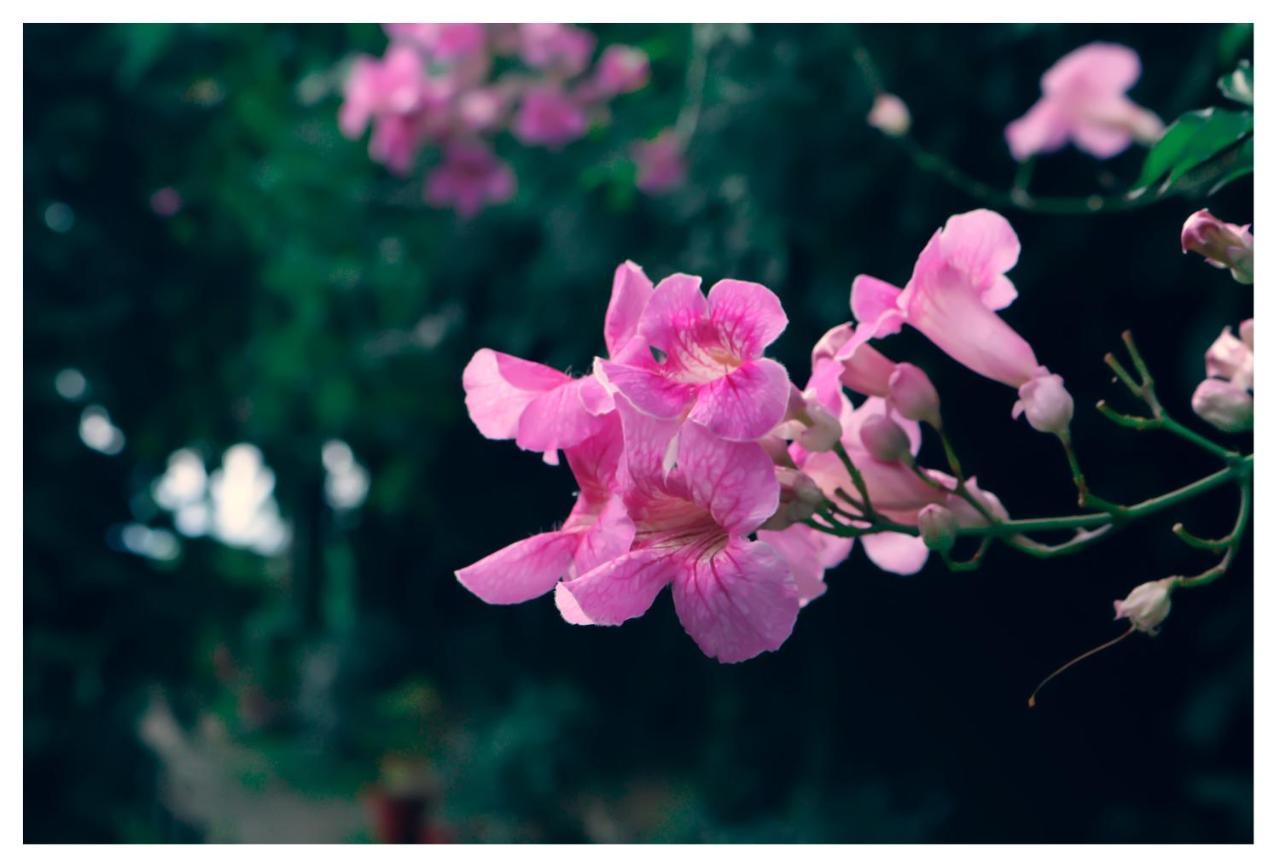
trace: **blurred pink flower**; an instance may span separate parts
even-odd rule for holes
[[[530,88],[524,92],[512,128],[513,134],[525,144],[541,145],[556,149],[583,136],[587,129],[587,118],[584,108],[562,89],[554,85],[541,85]]]
[[[580,74],[587,68],[596,40],[590,32],[575,26],[557,23],[529,23],[519,25],[519,51],[522,62],[535,69],[553,69],[569,76]]]
[[[784,557],[767,543],[747,538],[778,508],[779,487],[770,458],[755,443],[726,443],[699,427],[689,427],[680,434],[677,467],[668,472],[664,467],[666,442],[672,440],[674,421],[648,417],[624,402],[617,403],[624,436],[624,470],[621,474],[622,494],[636,530],[631,551],[556,587],[556,603],[566,621],[576,624],[617,625],[643,614],[669,584],[680,623],[706,655],[724,662],[738,662],[778,648],[791,634],[800,607],[799,592]]]
[[[1212,215],[1208,209],[1202,209],[1192,214],[1185,222],[1181,234],[1181,244],[1183,252],[1194,252],[1203,256],[1210,265],[1220,269],[1229,269],[1234,279],[1241,284],[1253,284],[1253,253],[1254,239],[1248,224],[1244,226],[1223,222]]]
[[[154,191],[149,200],[150,207],[155,214],[164,218],[174,217],[182,208],[184,203],[181,195],[175,188],[166,186]]]
[[[1141,63],[1136,53],[1126,46],[1092,42],[1069,53],[1052,66],[1041,78],[1042,97],[1026,114],[1008,125],[1005,135],[1014,158],[1021,161],[1033,155],[1058,150],[1070,140],[1080,149],[1100,159],[1111,158],[1127,148],[1133,139],[1148,144],[1163,135],[1163,123],[1156,115],[1132,102],[1125,94],[1137,81],[1141,72]]]
[[[478,23],[402,23],[382,25],[390,39],[412,42],[439,60],[455,60],[484,50],[486,43],[486,25]]]
[[[648,83],[650,70],[648,54],[639,49],[622,45],[611,45],[604,50],[596,65],[593,86],[595,93],[605,97],[633,92],[642,88]]]
[[[687,170],[683,141],[674,130],[668,129],[652,140],[634,142],[631,148],[631,155],[637,169],[636,185],[642,191],[652,195],[659,195],[680,186],[686,180]]]
[[[1038,362],[1031,346],[995,313],[1016,299],[1017,291],[1004,274],[1016,264],[1021,246],[1011,226],[1001,215],[985,209],[950,217],[945,226],[934,234],[918,258],[910,280],[904,290],[868,275],[859,275],[852,284],[851,307],[858,324],[854,334],[837,352],[835,360],[846,361],[862,342],[899,332],[903,324],[910,324],[951,357],[981,375],[1017,388],[1020,394],[1013,411],[1015,418],[1025,411],[1033,428],[1065,436],[1074,406],[1061,381]]]
[[[388,115],[405,116],[417,111],[426,99],[426,76],[421,57],[413,47],[401,44],[392,44],[381,59],[362,55],[356,59],[344,87],[344,101],[339,112],[339,123],[342,133],[349,138],[359,138],[373,118]]]
[[[752,441],[765,435],[782,420],[787,409],[791,385],[786,370],[777,362],[763,356],[764,349],[778,338],[788,323],[777,296],[761,284],[729,279],[718,281],[704,297],[699,277],[677,274],[660,281],[639,320],[638,335],[613,361],[600,364],[609,382],[642,412],[663,419],[687,419],[706,427],[714,436],[733,441]]]
[[[478,141],[458,141],[446,146],[443,162],[427,174],[424,190],[425,200],[432,205],[454,208],[461,217],[470,218],[487,205],[505,202],[515,195],[516,185],[515,176],[509,165],[497,157],[488,145]]]
[[[455,573],[466,588],[486,602],[494,604],[510,604],[523,602],[551,591],[559,581],[590,572],[600,565],[628,552],[636,532],[622,499],[615,494],[622,441],[618,416],[610,414],[594,435],[565,450],[566,459],[579,487],[576,503],[560,529],[532,536],[504,548]]]

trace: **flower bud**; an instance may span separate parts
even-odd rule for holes
[[[925,422],[937,429],[941,429],[940,401],[937,391],[924,371],[912,364],[903,362],[897,365],[889,380],[889,400],[895,409],[906,419],[921,422]]]
[[[839,420],[814,400],[806,400],[807,413],[811,423],[799,437],[799,444],[810,452],[830,452],[840,440],[843,430]]]
[[[1171,611],[1171,594],[1174,582],[1173,576],[1157,581],[1144,583],[1134,588],[1124,600],[1113,601],[1116,621],[1127,617],[1135,629],[1153,636]]]
[[[952,512],[941,505],[935,503],[927,505],[918,512],[917,521],[921,538],[928,549],[946,555],[954,546],[957,538],[958,520]]]
[[[1040,374],[1023,384],[1018,390],[1019,398],[1013,409],[1013,417],[1017,419],[1024,411],[1029,424],[1038,431],[1055,434],[1061,437],[1067,436],[1074,409],[1073,399],[1065,387],[1061,376],[1050,374],[1041,366]]]
[[[1243,338],[1238,338],[1232,334],[1229,327],[1224,329],[1205,354],[1206,371],[1207,377],[1224,379],[1241,388],[1252,389],[1254,361],[1252,346],[1253,336],[1253,321],[1249,319],[1241,324],[1239,329]]]
[[[1225,433],[1237,433],[1251,429],[1253,424],[1253,397],[1249,391],[1230,382],[1214,378],[1208,378],[1199,385],[1192,395],[1192,409],[1199,417]]]
[[[906,432],[895,422],[887,416],[879,415],[870,417],[863,422],[859,430],[859,435],[862,445],[871,456],[879,461],[891,463],[905,460],[911,457],[911,444]]]
[[[642,88],[648,83],[650,71],[649,56],[640,49],[622,45],[611,45],[604,50],[597,64],[596,71],[596,84],[601,94],[608,96],[633,92]]]
[[[900,137],[909,131],[911,124],[910,112],[904,102],[894,94],[882,92],[877,95],[867,118],[869,125],[892,137]]]
[[[888,394],[889,382],[896,365],[870,344],[864,342],[856,347],[851,356],[843,362],[843,369],[840,378],[842,384],[857,393],[868,396],[877,396],[882,397]]]
[[[777,468],[776,472],[780,487],[779,509],[760,527],[765,530],[779,531],[811,517],[823,500],[823,494],[813,479],[799,470],[787,468]]]
[[[1242,226],[1223,222],[1215,217],[1205,208],[1190,215],[1184,224],[1181,235],[1181,245],[1184,253],[1195,252],[1203,256],[1209,264],[1220,269],[1229,269],[1234,279],[1241,284],[1253,284],[1253,238],[1248,225]]]

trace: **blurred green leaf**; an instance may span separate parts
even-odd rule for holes
[[[1148,155],[1135,188],[1144,189],[1163,179],[1167,186],[1177,182],[1182,176],[1226,150],[1253,131],[1253,112],[1208,108],[1184,114],[1170,126]]]
[[[1252,107],[1254,96],[1252,64],[1247,60],[1241,60],[1239,64],[1235,70],[1219,79],[1218,84],[1219,89],[1227,98],[1245,105]]]

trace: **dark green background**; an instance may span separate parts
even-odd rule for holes
[[[1248,841],[1252,836],[1252,550],[1214,587],[1182,596],[1159,639],[1134,639],[1055,683],[1034,713],[1025,698],[1040,677],[1069,656],[1118,632],[1109,604],[1139,582],[1204,567],[1168,532],[1174,517],[1205,534],[1225,533],[1234,512],[1231,491],[1218,493],[1074,558],[1040,563],[1000,549],[974,574],[952,574],[935,562],[908,580],[875,571],[857,550],[777,654],[723,667],[706,659],[681,630],[666,599],[622,629],[569,628],[546,598],[517,607],[487,607],[456,584],[452,570],[527,534],[551,527],[570,507],[571,479],[508,444],[486,442],[465,417],[459,373],[474,350],[485,345],[578,372],[602,349],[600,331],[613,266],[629,257],[657,278],[675,271],[761,280],[781,295],[792,322],[774,351],[801,381],[809,348],[828,327],[848,318],[848,285],[860,271],[902,283],[930,232],[975,201],[918,170],[864,120],[871,98],[852,55],[864,44],[929,146],[1000,187],[1015,169],[1001,138],[1036,97],[1038,76],[1056,57],[1094,38],[1137,48],[1145,63],[1134,97],[1166,118],[1221,101],[1213,81],[1253,51],[1248,30],[1219,26],[757,26],[721,31],[709,51],[704,104],[685,188],[651,200],[634,192],[623,155],[631,138],[654,135],[675,117],[685,99],[689,27],[647,25],[595,27],[602,41],[639,44],[653,55],[653,84],[614,104],[614,125],[556,154],[520,148],[507,136],[498,147],[517,169],[519,198],[466,223],[420,205],[417,180],[394,179],[339,136],[332,69],[353,51],[381,52],[386,39],[372,26],[26,26],[24,39],[24,837],[29,841],[242,839],[239,813],[216,795],[206,822],[176,811],[137,721],[156,691],[194,736],[211,717],[243,760],[222,762],[236,796],[285,839],[373,839],[370,826],[333,838],[315,799],[361,808],[396,753],[429,763],[439,789],[430,820],[460,840],[685,840],[685,841]],[[1221,327],[1251,314],[1250,290],[1182,255],[1177,232],[1199,201],[1172,200],[1129,213],[1084,217],[1007,213],[1024,243],[1009,320],[1065,378],[1077,399],[1077,446],[1100,495],[1136,500],[1199,476],[1215,466],[1180,443],[1114,429],[1088,407],[1104,396],[1122,400],[1100,359],[1131,326],[1146,352],[1168,406],[1186,413],[1203,351]],[[225,447],[242,440],[258,445],[277,474],[277,496],[296,540],[285,561],[268,561],[212,542],[185,542],[181,559],[161,566],[107,546],[113,525],[138,520],[165,526],[168,518],[146,503],[149,484],[173,449],[201,447],[212,468]],[[1071,484],[1053,440],[1007,419],[1012,394],[973,376],[911,334],[885,348],[924,367],[936,380],[962,453],[1018,516],[1071,511]],[[1033,188],[1044,193],[1120,192],[1138,174],[1140,151],[1102,164],[1072,151],[1039,160]],[[93,452],[76,435],[80,406],[60,399],[52,387],[64,367],[82,369],[129,445],[116,457]],[[365,506],[340,517],[323,504],[321,442],[340,437],[370,470],[373,487]],[[281,708],[265,726],[249,722],[215,674],[214,649],[223,644],[262,694]],[[1233,223],[1252,221],[1251,181],[1234,184],[1209,202],[1215,213]],[[159,220],[147,207],[153,189],[173,185],[187,205],[174,220]],[[68,233],[56,233],[44,221],[46,207],[63,201],[75,214]],[[429,350],[409,335],[425,318],[445,337]]]

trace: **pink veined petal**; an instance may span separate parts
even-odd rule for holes
[[[799,611],[799,597],[795,582],[783,557],[767,544],[734,537],[719,553],[687,562],[673,580],[674,605],[681,624],[706,655],[726,663],[740,662],[780,647],[791,634]]]
[[[854,543],[853,538],[838,538],[823,534],[801,524],[794,524],[781,531],[760,531],[757,535],[759,539],[769,545],[785,559],[791,571],[796,584],[801,607],[825,593],[827,587],[824,580],[825,571],[838,565],[851,553]]]
[[[648,344],[669,354],[675,352],[704,319],[708,309],[707,298],[701,293],[701,278],[684,274],[675,274],[662,279],[653,292],[639,322],[638,329]]]
[[[619,467],[622,456],[623,440],[620,420],[615,413],[602,418],[600,431],[578,444],[565,450],[566,459],[582,493],[582,498],[595,502],[603,501],[609,497],[616,486]]]
[[[785,368],[769,358],[761,358],[744,364],[728,374],[697,387],[697,398],[687,416],[690,420],[703,425],[718,437],[731,441],[752,441],[766,434],[784,418],[790,391],[790,382]]]
[[[710,514],[717,524],[730,534],[745,534],[754,530],[777,510],[780,494],[780,488],[772,461],[762,447],[754,442],[727,442],[697,425],[687,424],[681,429],[677,462],[691,499]]]
[[[899,575],[911,575],[920,571],[927,561],[929,551],[920,538],[892,532],[865,535],[862,539],[863,548],[868,558],[880,569]]]
[[[523,449],[538,452],[554,451],[574,446],[584,440],[599,428],[599,420],[587,411],[581,398],[579,382],[571,379],[552,390],[539,395],[530,402],[521,416],[517,427],[516,444]]]
[[[616,359],[620,351],[636,333],[642,315],[654,290],[653,284],[637,264],[627,261],[617,267],[615,272],[611,297],[606,314],[604,328],[605,343],[610,357]]]
[[[829,357],[813,361],[811,375],[804,392],[811,394],[820,404],[838,418],[841,408],[841,377],[844,372],[844,366],[839,362]]]
[[[1102,95],[1124,93],[1136,83],[1141,73],[1141,62],[1136,52],[1127,46],[1111,43],[1096,42],[1082,46],[1063,56],[1042,76],[1041,85],[1044,92],[1056,96],[1078,96],[1086,94]]]
[[[697,388],[692,384],[674,381],[656,372],[637,366],[607,362],[599,364],[610,383],[639,410],[654,417],[669,419],[677,417],[684,413],[697,394]]]
[[[540,395],[570,380],[568,376],[549,367],[488,349],[480,349],[473,357],[463,372],[463,383],[469,415],[481,434],[490,439],[503,440],[516,438],[521,416],[530,403]]]
[[[786,328],[788,319],[776,294],[761,284],[731,279],[723,279],[714,284],[708,294],[711,322],[721,329],[731,351],[740,358],[747,359],[759,357],[766,346],[772,344]]]
[[[536,535],[508,546],[455,573],[462,585],[487,603],[504,605],[523,602],[546,593],[552,589],[561,578],[567,575],[579,542],[578,534],[556,531]]]
[[[1016,265],[1020,252],[1020,243],[1014,230],[1006,218],[992,210],[978,209],[950,217],[936,239],[939,252],[951,266],[966,275],[969,283],[980,293],[984,293],[995,280]]]
[[[609,561],[573,580],[558,584],[556,603],[564,618],[570,623],[615,626],[645,613],[664,587],[672,581],[678,569],[677,558],[668,550],[650,548],[632,552]]]
[[[644,414],[624,399],[618,401],[618,415],[621,422],[623,449],[623,465],[622,480],[627,487],[650,492],[662,490],[671,466],[666,464],[671,447],[682,427],[681,421],[673,419],[660,419]]]
[[[584,574],[627,553],[634,539],[636,530],[622,499],[617,496],[610,498],[592,526],[583,533],[573,559],[574,573]]]
[[[1052,152],[1062,148],[1067,142],[1071,129],[1071,119],[1057,104],[1046,98],[1041,98],[1021,117],[1011,122],[1005,129],[1006,141],[1014,158],[1021,162],[1035,154]]]

